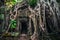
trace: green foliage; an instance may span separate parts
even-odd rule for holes
[[[37,3],[37,0],[28,0],[29,5],[33,7],[35,7]]]
[[[17,2],[21,3],[23,0],[14,0]]]
[[[16,4],[16,1],[8,1],[10,2],[6,2],[6,6],[11,7]]]
[[[6,10],[8,10],[12,8],[16,3],[17,2],[13,0],[11,1],[6,1],[5,5],[6,3]]]
[[[55,0],[59,3],[60,3],[60,0]]]
[[[10,28],[16,28],[16,27],[17,23],[16,25],[17,21],[15,20],[11,20],[10,23],[11,23]]]
[[[2,19],[4,19],[4,14],[0,14],[0,19],[4,20]]]
[[[0,14],[3,14],[5,11],[5,7],[3,6],[1,7],[0,8]]]
[[[11,1],[7,0],[5,4],[6,4],[6,10],[9,10],[10,9],[19,2],[22,2],[24,0],[9,0]]]

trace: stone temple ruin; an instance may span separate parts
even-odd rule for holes
[[[5,11],[4,15],[5,15],[5,18],[3,24],[4,24],[4,27],[2,27],[3,30],[2,30],[3,32],[2,32],[2,36],[1,37],[3,37],[5,35],[5,33],[10,34],[14,32],[18,32],[19,33],[19,38],[20,36],[25,36],[21,34],[24,34],[27,35],[27,37],[29,37],[28,39],[25,40],[59,40],[59,38],[57,38],[57,37],[60,37],[58,35],[60,35],[59,33],[60,33],[60,19],[59,19],[60,18],[60,14],[59,14],[60,12],[59,12],[59,6],[58,3],[56,2],[56,0],[37,0],[37,5],[34,7],[29,6],[27,0],[20,3],[17,3],[16,5],[14,5],[13,9],[10,9],[11,10]],[[12,29],[10,27],[11,26],[10,20],[12,19],[12,20],[16,20],[17,23],[16,23],[16,28],[15,29]],[[17,40],[17,39],[14,38],[14,40]],[[6,40],[10,40],[8,38]],[[20,40],[24,40],[24,39],[20,39]],[[6,30],[4,31],[4,30]],[[54,38],[54,37],[56,37]],[[56,38],[56,39],[55,39]],[[12,40],[12,39],[11,39]],[[18,40],[19,40],[19,39]]]

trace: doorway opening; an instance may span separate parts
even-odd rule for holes
[[[21,33],[23,34],[27,34],[28,30],[28,25],[27,21],[21,21]]]

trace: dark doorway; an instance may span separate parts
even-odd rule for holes
[[[22,33],[27,34],[28,29],[28,25],[27,21],[21,21],[21,33],[24,34]]]

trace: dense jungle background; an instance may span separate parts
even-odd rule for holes
[[[0,40],[60,40],[60,0],[0,0]]]

